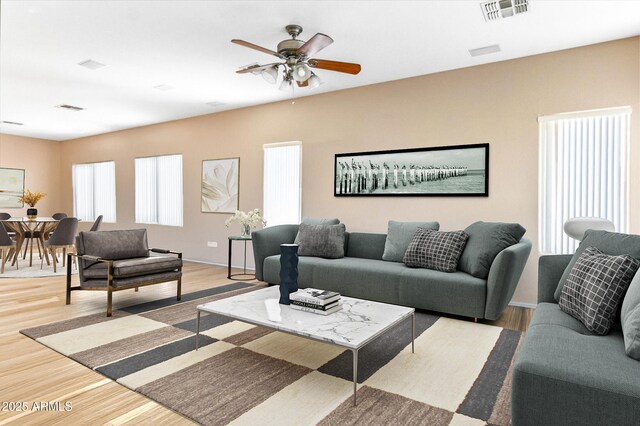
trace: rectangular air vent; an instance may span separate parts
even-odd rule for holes
[[[60,104],[62,105],[57,105],[56,108],[67,109],[65,110],[74,111],[81,111],[85,109],[80,107],[64,104]]]
[[[22,126],[23,124],[24,123],[9,121],[4,120],[0,123],[6,124]]]
[[[79,65],[92,70],[96,70],[100,68],[105,67],[106,65],[91,59],[89,59],[79,63],[77,64]]]
[[[494,45],[492,45],[473,49],[469,49],[469,52],[472,57],[474,57],[488,54],[500,52],[501,50],[499,43]]]
[[[153,87],[153,88],[160,91],[168,91],[174,89],[175,89],[175,87],[170,85],[165,84],[162,84],[158,85]]]
[[[483,14],[486,21],[492,21],[513,16],[527,12],[529,8],[529,0],[494,0],[480,3]]]
[[[205,104],[211,107],[216,108],[221,107],[226,105],[225,103],[217,101],[211,101],[213,102],[208,102]]]

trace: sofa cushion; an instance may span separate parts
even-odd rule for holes
[[[280,278],[279,274],[280,270],[280,255],[274,255],[266,258],[265,257],[263,269],[263,281],[264,281],[270,284],[280,284]],[[318,257],[298,257],[298,282],[312,283],[313,266],[322,259]]]
[[[587,230],[584,238],[576,250],[571,260],[567,266],[559,282],[554,295],[556,301],[559,301],[562,289],[573,266],[583,251],[588,247],[596,247],[604,253],[610,255],[629,255],[640,260],[640,235],[627,234],[604,231],[592,230]]]
[[[439,222],[401,222],[390,220],[388,223],[388,229],[382,259],[386,261],[402,262],[406,251],[418,227],[425,229],[439,230]]]
[[[606,424],[627,425],[636,424],[640,414],[640,363],[626,356],[623,349],[622,336],[618,330],[604,336],[593,336],[576,320],[561,311],[559,305],[552,303],[540,303],[537,307],[514,366],[512,388],[512,412],[514,416],[514,424],[540,424],[551,425]]]
[[[117,260],[113,262],[113,276],[118,278],[131,277],[175,270],[182,267],[182,259],[176,257],[171,255],[154,255],[152,256]],[[103,262],[91,262],[87,261],[83,274],[84,278],[88,279],[101,278],[107,278],[107,264]]]
[[[593,247],[587,247],[582,253],[574,265],[563,288],[559,303],[562,310],[584,323],[587,329],[599,335],[603,335],[609,332],[614,321],[623,296],[638,268],[640,261],[626,255],[618,256],[610,256]]]
[[[519,242],[527,230],[519,224],[515,223],[492,223],[479,221],[470,225],[464,230],[469,236],[458,264],[458,269],[479,278],[487,278],[493,261],[499,252]]]
[[[400,277],[395,278],[400,282],[399,290],[400,296],[399,303],[406,306],[412,306],[416,308],[472,317],[483,318],[485,313],[487,287],[486,280],[480,279],[463,272],[458,271],[450,273],[427,269],[403,267]]]
[[[340,220],[337,218],[330,218],[308,217],[303,217],[301,223],[309,225],[336,225],[340,223]],[[294,244],[299,244],[299,232],[295,236]]]
[[[83,255],[85,254],[98,257],[109,260],[127,259],[148,256],[147,229],[136,229],[134,230],[122,230],[91,232],[80,232],[77,239],[78,245],[78,254]]]
[[[468,235],[463,231],[459,231],[443,232],[420,228],[418,228],[412,239],[408,247],[403,260],[405,264],[410,267],[426,268],[446,272],[455,272],[461,254],[464,248]]]
[[[640,360],[640,273],[637,272],[630,285],[624,298],[621,311],[621,318],[622,332],[624,337],[625,351],[627,355],[637,360]]]
[[[345,233],[346,237],[348,234],[347,248],[345,256],[359,258],[382,260],[383,251],[385,246],[386,236],[385,234],[370,233],[361,233],[356,232],[352,233]]]
[[[314,256],[326,258],[339,258],[344,257],[345,243],[345,224],[331,225],[313,225],[301,224],[298,233],[299,240],[298,242],[299,248],[298,252],[299,256]]]

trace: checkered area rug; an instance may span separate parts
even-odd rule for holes
[[[25,335],[203,425],[244,424],[302,425],[309,424],[333,425],[394,424],[455,425],[510,424],[510,382],[513,362],[523,337],[521,333],[492,326],[417,312],[415,353],[411,353],[411,333],[409,324],[400,324],[361,350],[359,354],[358,405],[353,407],[352,353],[334,346],[258,327],[215,315],[203,315],[201,319],[200,349],[195,351],[195,327],[196,305],[254,290],[255,286],[244,283],[232,284],[185,295],[180,303],[171,298],[118,310],[110,319],[102,313],[20,331]]]

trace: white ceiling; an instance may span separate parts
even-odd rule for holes
[[[0,132],[56,140],[64,140],[291,98],[258,76],[235,74],[238,67],[253,63],[271,63],[275,57],[230,43],[231,38],[239,38],[274,50],[279,41],[288,38],[283,26],[292,23],[303,25],[304,31],[299,38],[305,40],[317,32],[328,34],[336,41],[315,57],[360,63],[363,71],[357,76],[322,70],[316,72],[325,83],[316,90],[296,89],[294,97],[333,91],[634,36],[640,35],[640,1],[553,1],[531,0],[530,12],[499,21],[485,22],[478,1],[80,1],[5,1],[0,2],[0,120],[23,122],[23,126],[0,124]],[[472,58],[467,50],[500,43],[503,52]],[[76,64],[89,58],[108,66],[92,71]],[[79,112],[55,109],[58,104],[69,104],[87,108]],[[169,85],[175,88],[164,92],[153,88],[159,85]],[[223,107],[210,107],[206,102],[223,102]]]

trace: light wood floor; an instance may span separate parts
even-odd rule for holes
[[[106,312],[106,294],[102,292],[77,291],[72,293],[72,305],[64,305],[65,291],[65,277],[49,277],[33,279],[10,279],[0,278],[0,402],[26,402],[31,409],[33,402],[71,402],[73,410],[64,412],[44,411],[29,411],[25,413],[0,411],[0,426],[7,424],[26,425],[126,425],[153,424],[154,426],[192,424],[189,420],[131,390],[20,334],[19,330],[63,320],[96,313]],[[226,268],[194,263],[185,263],[182,293],[188,293],[229,283]],[[141,288],[137,294],[133,290],[114,293],[114,310],[126,306],[175,295],[175,284],[168,283]],[[497,321],[487,323],[522,331],[526,330],[532,315],[532,309],[509,307]]]

